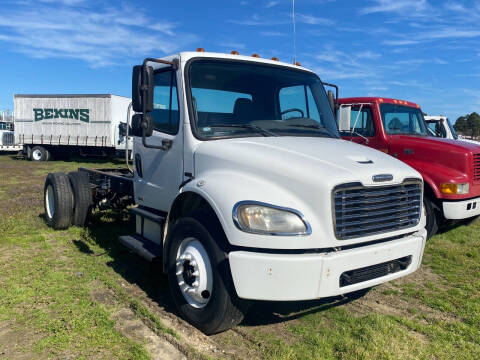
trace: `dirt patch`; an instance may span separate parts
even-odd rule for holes
[[[40,360],[46,358],[38,354],[32,354],[31,350],[36,341],[40,340],[41,335],[33,331],[29,331],[24,325],[19,329],[11,322],[0,322],[0,359],[6,359],[19,360],[36,358]]]
[[[115,328],[121,333],[132,340],[143,344],[153,360],[187,360],[186,356],[183,354],[173,345],[157,335],[147,326],[140,320],[136,316],[130,309],[122,308],[111,317],[115,320],[116,324]]]

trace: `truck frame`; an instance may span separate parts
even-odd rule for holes
[[[239,323],[253,300],[298,301],[365,291],[371,287],[413,273],[420,266],[426,239],[425,218],[422,207],[423,183],[420,174],[405,164],[377,151],[341,140],[335,123],[329,98],[320,79],[313,72],[298,65],[236,54],[199,52],[184,52],[160,59],[148,58],[132,70],[132,107],[135,112],[129,132],[134,136],[134,169],[81,169],[68,174],[52,173],[47,176],[44,191],[46,222],[55,229],[87,225],[88,214],[95,208],[115,207],[128,208],[135,218],[135,233],[119,237],[122,243],[147,260],[159,259],[168,278],[172,297],[181,316],[208,335],[223,331]]]
[[[447,221],[458,221],[465,220],[469,222],[477,217],[480,213],[480,144],[440,138],[431,136],[427,128],[420,105],[402,100],[376,97],[339,98],[338,105],[338,118],[339,128],[344,139],[371,147],[386,153],[404,162],[417,170],[423,176],[425,189],[424,205],[427,215],[427,229],[430,238],[438,231],[439,225]]]

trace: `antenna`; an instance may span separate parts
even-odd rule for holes
[[[293,30],[293,39],[294,57],[293,62],[295,65],[296,61],[296,32],[295,13],[295,0],[292,0],[292,12]]]

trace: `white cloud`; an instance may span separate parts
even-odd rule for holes
[[[382,42],[382,44],[387,45],[396,46],[400,46],[417,44],[420,42],[416,40],[386,40]]]
[[[375,4],[371,6],[366,7],[360,10],[361,14],[383,13],[392,12],[406,14],[414,16],[417,15],[422,15],[429,7],[427,0],[374,0]]]
[[[265,4],[265,8],[271,8],[277,6],[279,3],[279,1],[269,1],[269,2]]]
[[[263,31],[259,33],[264,36],[278,37],[285,36],[286,34],[282,32],[274,31]]]
[[[0,13],[0,41],[12,44],[12,50],[22,53],[35,58],[70,58],[84,61],[93,66],[104,66],[138,60],[145,55],[158,56],[173,52],[197,39],[195,35],[175,31],[179,25],[166,21],[153,21],[138,9],[125,4],[114,8],[110,7],[105,8],[99,7],[98,3],[86,0],[82,1],[82,7],[70,6],[77,4],[80,0],[43,0],[42,4],[18,6],[13,9],[7,9]]]
[[[317,17],[300,13],[296,13],[295,16],[297,22],[313,25],[331,25],[335,22],[330,19],[325,18],[321,17]]]

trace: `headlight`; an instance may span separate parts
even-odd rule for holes
[[[241,230],[249,233],[275,235],[306,235],[311,233],[310,226],[301,213],[295,210],[251,201],[236,203],[233,210],[233,219],[236,226]]]
[[[441,183],[440,185],[440,189],[441,193],[449,195],[464,194],[468,194],[469,192],[469,183],[458,183],[460,184],[454,183]]]

